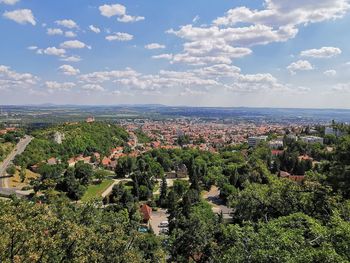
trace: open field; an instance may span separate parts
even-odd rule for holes
[[[88,186],[87,190],[81,200],[83,202],[85,202],[95,198],[102,198],[101,196],[104,191],[114,183],[114,180],[106,180],[99,184],[95,184]]]
[[[25,178],[24,182],[21,182],[20,174],[20,170],[18,168],[14,176],[9,178],[8,181],[9,187],[12,188],[22,189],[24,187],[29,185],[30,181],[30,180],[38,178],[39,174],[34,173],[31,171],[27,169],[26,170],[26,180]]]

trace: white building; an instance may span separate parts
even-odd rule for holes
[[[269,136],[260,136],[256,137],[249,137],[248,139],[248,143],[249,147],[256,147],[262,142],[266,142],[268,137]]]
[[[314,136],[306,136],[299,138],[304,142],[308,144],[314,144],[318,143],[322,144],[324,143],[324,139],[320,137]]]
[[[269,142],[269,147],[272,149],[278,149],[283,148],[284,144],[283,145],[283,140],[273,140]]]

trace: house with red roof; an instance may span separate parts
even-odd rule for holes
[[[140,208],[140,212],[142,217],[143,223],[144,223],[148,224],[151,218],[152,214],[152,208],[147,205],[148,204],[143,204]]]

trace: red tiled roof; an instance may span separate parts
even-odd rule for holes
[[[149,221],[151,217],[152,212],[152,208],[147,205],[148,204],[143,204],[140,208],[141,213],[143,216],[144,221]]]

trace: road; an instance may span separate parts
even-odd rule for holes
[[[224,203],[221,199],[219,195],[220,195],[220,191],[218,187],[214,186],[212,186],[210,190],[211,191],[206,191],[203,195],[204,199],[206,199],[212,206],[212,208],[213,212],[218,214],[222,212],[223,214],[224,219],[226,219],[228,220],[232,218],[231,213],[232,215],[233,210],[230,208],[224,205]]]
[[[122,182],[129,182],[133,180],[126,178],[122,178],[124,179],[114,179],[113,185],[112,183],[104,192],[103,192],[101,196],[104,198],[105,197],[109,195],[112,191],[114,186],[117,185]]]
[[[22,191],[12,188],[0,188],[0,197],[8,197],[12,195],[15,195],[19,198],[24,198],[28,196],[31,192],[32,191]]]
[[[4,188],[8,188],[8,181],[7,183],[8,178],[6,176],[6,170],[8,167],[13,161],[17,155],[23,153],[23,152],[26,148],[28,144],[32,141],[33,137],[29,136],[25,136],[24,138],[20,140],[13,150],[7,157],[0,165],[0,187]]]

